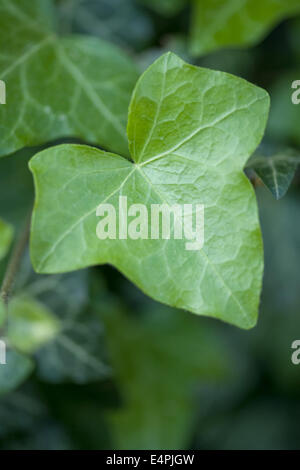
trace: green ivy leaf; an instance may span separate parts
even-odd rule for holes
[[[62,137],[76,137],[124,154],[128,153],[126,138],[126,116],[131,93],[137,78],[137,74],[134,65],[119,49],[97,38],[79,36],[59,37],[54,33],[52,5],[51,0],[0,0],[0,46],[3,53],[0,58],[0,79],[6,81],[6,105],[0,105],[1,132],[1,155],[9,154],[23,147],[44,143]]]
[[[277,200],[283,197],[286,193],[294,177],[296,169],[300,163],[300,153],[291,149],[287,149],[272,155],[266,156],[259,154],[254,155],[247,164],[247,168],[253,169],[255,172],[261,179],[265,185],[272,193]]]
[[[0,219],[0,260],[4,258],[8,251],[12,241],[13,235],[13,230],[12,226],[6,223]]]
[[[84,384],[101,380],[106,379],[111,376],[112,372],[110,368],[103,359],[104,354],[103,349],[104,334],[102,325],[92,312],[88,311],[85,315],[77,316],[72,320],[65,320],[62,331],[55,337],[53,341],[45,345],[39,352],[37,356],[37,367],[38,375],[44,380],[51,383],[62,383],[71,382],[79,384]]]
[[[8,348],[6,356],[6,364],[0,364],[0,396],[8,393],[19,387],[27,378],[31,373],[33,369],[34,365],[30,358],[14,350]]]
[[[242,1],[232,0],[193,0],[194,4],[194,11],[192,16],[191,39],[191,50],[194,55],[199,55],[207,53],[220,48],[229,47],[239,47],[253,45],[263,38],[276,24],[290,16],[300,12],[300,5],[299,0],[246,0]]]
[[[32,354],[44,345],[55,338],[58,334],[60,330],[60,324],[57,318],[42,304],[34,299],[27,297],[15,297],[9,303],[8,326],[7,336],[11,345],[21,352],[28,354]]]
[[[106,360],[104,344],[104,328],[97,315],[92,308],[88,308],[89,292],[87,271],[80,271],[66,275],[37,277],[37,281],[26,289],[36,295],[52,309],[59,317],[61,327],[59,333],[40,349],[36,355],[37,365],[37,374],[45,381],[52,383],[63,383],[70,382],[82,384],[102,380],[112,374]],[[99,279],[97,279],[97,293],[100,289]]]
[[[31,244],[32,262],[37,272],[50,273],[74,270],[96,264],[111,263],[149,295],[158,301],[196,313],[215,317],[245,328],[252,327],[256,322],[263,267],[262,243],[254,191],[242,170],[249,156],[255,149],[262,138],[268,114],[269,98],[265,91],[231,75],[190,66],[171,53],[163,56],[150,67],[139,80],[133,95],[129,113],[128,136],[133,163],[119,156],[106,153],[86,146],[70,145],[59,146],[40,153],[31,160],[30,167],[34,175],[36,190],[36,200],[33,218]],[[120,194],[128,197],[128,206],[134,203],[150,204],[205,204],[205,247],[199,251],[186,251],[185,240],[172,239],[168,240],[99,240],[96,235],[97,218],[96,209],[101,202],[109,202],[117,208]]]

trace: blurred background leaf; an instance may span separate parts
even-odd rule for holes
[[[247,0],[243,2],[237,2],[234,0],[193,0],[194,8],[192,19],[191,36],[191,50],[194,55],[199,55],[211,52],[217,49],[227,47],[244,47],[253,45],[264,38],[275,25],[287,17],[299,14],[300,10],[300,5],[298,0],[254,0]]]
[[[56,318],[44,305],[27,296],[25,297],[14,297],[10,302],[8,308],[8,322],[7,335],[10,345],[22,352],[26,354],[32,354],[46,343],[52,340],[59,333],[60,327],[59,321]]]
[[[252,169],[271,192],[276,199],[280,199],[286,194],[293,179],[297,168],[300,163],[300,152],[288,148],[275,151],[261,148],[251,157],[247,164],[247,169]]]
[[[61,20],[61,28],[63,33],[72,31],[76,33],[83,33],[100,37],[106,40],[120,45],[139,50],[148,45],[153,40],[154,32],[153,24],[149,15],[146,10],[142,9],[135,0],[61,0],[59,3],[59,9]]]

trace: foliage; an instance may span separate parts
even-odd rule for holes
[[[254,170],[264,183],[270,190],[276,199],[279,199],[285,195],[292,181],[300,161],[300,157],[299,152],[295,151],[292,149],[285,149],[266,156],[258,153],[253,156],[248,163],[247,167]]]
[[[45,143],[61,137],[77,137],[115,151],[128,153],[125,134],[127,108],[131,92],[137,77],[134,65],[125,54],[110,44],[94,38],[76,36],[60,37],[55,33],[52,2],[48,0],[38,1],[15,0],[11,1],[1,0],[0,9],[0,44],[8,44],[5,55],[0,57],[0,71],[1,79],[6,81],[8,106],[0,107],[1,131],[1,148],[0,155],[11,153],[22,147]]]
[[[300,5],[298,0],[248,0],[240,2],[235,0],[193,0],[195,7],[191,29],[191,44],[192,52],[197,55],[210,52],[218,48],[247,46],[255,44],[259,41],[281,20],[300,12]]]
[[[36,156],[29,164],[35,176],[37,199],[33,218],[31,247],[34,267],[38,272],[51,273],[68,271],[96,264],[111,263],[123,272],[145,292],[157,300],[198,313],[217,317],[246,328],[255,325],[262,270],[262,250],[255,201],[248,182],[241,170],[262,137],[268,111],[268,97],[264,91],[228,75],[194,68],[187,65],[174,55],[165,55],[145,72],[135,88],[129,111],[128,132],[129,146],[134,164],[119,157],[86,147],[74,146],[55,147]],[[96,236],[96,209],[100,202],[113,203],[117,208],[119,195],[127,196],[128,203],[161,204],[184,204],[202,202],[206,208],[205,248],[196,253],[186,251],[184,240],[117,240],[103,239],[99,253],[99,242]],[[247,207],[247,230],[240,230],[246,223],[241,213],[245,213]],[[48,222],[55,215],[57,224],[47,228]],[[196,90],[204,88],[197,101],[193,98]],[[227,93],[226,104],[219,98],[225,89]],[[220,104],[211,109],[211,103],[219,100]],[[56,196],[57,184],[61,188],[58,200]],[[250,136],[247,131],[247,125],[254,129]],[[195,121],[202,111],[203,121]],[[73,251],[81,254],[74,260]],[[235,155],[231,155],[231,148],[235,148]],[[78,184],[83,193],[76,191]],[[247,270],[243,267],[247,259]],[[240,140],[235,139],[238,132]]]
[[[0,178],[0,274],[2,282],[0,305],[0,347],[6,349],[6,364],[0,364],[0,449],[294,449],[299,447],[299,368],[291,362],[291,345],[299,336],[299,214],[299,105],[292,103],[293,83],[299,79],[299,21],[287,19],[300,13],[299,0],[247,0],[243,2],[216,0],[30,0],[0,0],[0,80],[6,81],[6,105],[0,105],[0,156]],[[119,195],[126,195],[130,203],[192,203],[205,205],[205,242],[200,252],[186,251],[183,240],[101,240],[96,238],[96,209],[101,201],[116,202]],[[35,199],[28,247],[26,221]],[[271,95],[270,118],[266,126]]]

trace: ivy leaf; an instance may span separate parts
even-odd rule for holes
[[[105,379],[111,375],[111,369],[103,360],[103,338],[104,334],[102,325],[92,312],[87,312],[86,315],[77,316],[72,320],[65,319],[61,332],[50,342],[43,347],[39,352],[37,356],[37,367],[38,375],[44,380],[51,383],[61,383],[70,382],[82,384]]]
[[[283,197],[286,193],[294,177],[296,169],[300,163],[300,157],[299,153],[291,149],[287,149],[273,155],[265,156],[258,154],[254,155],[247,164],[247,168],[252,168],[261,179],[265,185],[272,193],[277,200]]]
[[[90,34],[120,45],[124,45],[140,50],[152,40],[154,35],[153,26],[149,14],[136,3],[136,0],[113,0],[82,0],[76,4],[73,0],[68,0],[61,3],[60,7],[62,19],[62,23],[70,24],[69,28],[77,32]]]
[[[61,327],[59,332],[37,353],[37,374],[45,381],[52,383],[61,383],[70,382],[82,384],[104,379],[111,375],[111,371],[106,362],[104,346],[104,331],[103,326],[98,317],[86,304],[89,299],[87,271],[80,271],[71,274],[56,276],[45,276],[42,280],[38,279],[35,283],[28,287],[30,291],[40,295],[41,300],[51,306],[52,310],[58,313]],[[99,293],[99,279],[97,285]]]
[[[31,373],[33,369],[33,363],[30,358],[12,349],[8,349],[6,356],[6,364],[0,364],[0,396],[8,393],[19,387],[27,378]]]
[[[6,223],[0,219],[0,260],[4,258],[11,244],[13,236],[13,230],[12,226]]]
[[[62,137],[76,137],[124,154],[128,153],[126,138],[126,116],[131,93],[137,78],[136,70],[132,62],[117,48],[97,38],[79,36],[59,37],[54,33],[52,5],[51,0],[31,0],[0,0],[0,46],[3,53],[0,58],[0,78],[6,82],[6,105],[0,105],[1,137],[1,155],[9,154],[23,147],[44,143]]]
[[[56,337],[60,329],[60,325],[58,320],[44,305],[29,297],[14,297],[9,304],[8,327],[7,335],[10,344],[19,351],[27,354],[31,354]]]
[[[191,39],[191,50],[194,55],[199,55],[207,53],[220,48],[229,47],[239,47],[253,45],[263,38],[276,24],[290,16],[300,12],[300,7],[299,0],[246,0],[242,1],[230,0],[193,0],[194,4],[194,11],[192,16]]]
[[[134,91],[129,111],[128,138],[133,163],[119,156],[110,154],[85,146],[65,145],[46,150],[35,156],[30,163],[36,185],[36,200],[32,225],[31,252],[33,265],[38,272],[51,273],[75,270],[91,265],[109,263],[115,266],[146,293],[158,301],[196,313],[215,317],[245,328],[252,327],[256,322],[263,267],[262,243],[254,191],[242,170],[250,154],[254,152],[262,137],[268,116],[269,100],[266,92],[234,76],[188,65],[175,55],[169,53],[164,55],[149,68],[140,79]],[[150,204],[203,204],[205,208],[205,245],[200,251],[186,251],[185,240],[121,239],[99,241],[96,235],[97,218],[96,210],[100,203],[107,202],[118,208],[120,194],[128,197],[128,204],[144,203],[150,212]]]

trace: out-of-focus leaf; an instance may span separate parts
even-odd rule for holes
[[[196,404],[193,392],[195,385],[202,382],[221,383],[230,377],[230,354],[217,330],[209,326],[197,317],[163,307],[154,306],[151,311],[132,317],[118,311],[109,310],[102,315],[106,326],[108,348],[123,401],[120,409],[109,413],[109,419],[113,427],[116,448],[125,449],[181,449],[187,447],[193,427],[193,410]]]
[[[199,55],[207,53],[220,48],[229,47],[246,47],[255,44],[260,40],[278,23],[284,19],[300,12],[300,5],[299,0],[246,0],[242,1],[232,0],[193,0],[194,5],[194,9],[192,17],[191,38],[191,50],[194,55]]]
[[[97,317],[88,312],[83,316],[78,316],[72,321],[66,321],[60,334],[50,343],[40,350],[37,356],[37,367],[39,376],[44,380],[54,383],[72,382],[82,384],[104,379],[111,375],[111,369],[103,359],[104,354],[103,347],[103,329],[98,317]]]
[[[103,326],[99,318],[88,304],[89,295],[88,290],[88,280],[87,271],[80,271],[66,275],[37,277],[37,281],[31,284],[28,288],[31,293],[36,295],[56,312],[60,320],[61,326],[60,333],[37,354],[37,372],[42,379],[52,383],[72,382],[81,384],[105,378],[112,373],[106,363]],[[102,285],[99,278],[97,284],[97,291],[101,296]]]
[[[25,286],[20,286],[23,288],[31,295],[38,298],[43,303],[47,305],[59,318],[61,322],[72,321],[87,307],[89,301],[88,282],[88,270],[83,270],[63,275],[49,276],[39,276],[34,273],[31,266],[32,276],[29,281],[29,284]],[[98,282],[98,289],[101,290],[100,282]],[[30,259],[28,257],[28,263],[30,263]]]
[[[108,41],[116,43],[123,46],[129,46],[138,50],[145,46],[151,39],[153,35],[153,26],[149,16],[145,10],[138,6],[136,0],[83,0],[79,1],[73,0],[65,0],[60,3],[62,22],[66,25],[63,29],[69,28],[74,32],[91,34],[102,38]]]
[[[33,364],[32,360],[28,357],[10,348],[6,352],[6,364],[0,364],[0,396],[11,392],[20,386],[22,382],[24,382],[31,373],[33,369]]]
[[[128,138],[133,161],[86,146],[71,145],[55,147],[40,153],[31,160],[30,167],[34,175],[37,195],[31,232],[31,257],[36,271],[42,273],[54,273],[74,270],[91,265],[109,263],[115,266],[146,293],[158,301],[203,315],[213,316],[243,328],[253,327],[256,323],[263,265],[261,237],[255,195],[242,170],[247,159],[260,142],[265,128],[269,106],[269,98],[265,91],[234,76],[191,66],[172,53],[164,55],[143,74],[134,91],[129,113]],[[197,203],[205,206],[205,247],[187,252],[185,239],[142,239],[107,239],[99,241],[96,234],[97,221],[96,210],[101,202],[112,203],[118,212],[120,195],[128,197],[128,205],[142,203],[150,214],[152,204],[192,204],[194,216]],[[56,224],[48,224],[55,216]]]
[[[116,47],[97,38],[74,36],[59,38],[54,32],[51,19],[52,0],[0,0],[0,47],[3,52],[0,58],[0,78],[6,82],[7,104],[0,107],[1,130],[0,135],[1,140],[0,155],[5,155],[25,146],[40,144],[62,137],[77,137],[127,155],[128,149],[126,134],[127,111],[131,93],[137,78],[137,73],[131,60]]]
[[[103,327],[98,316],[88,309],[88,300],[89,300],[87,271],[81,271],[65,275],[51,276],[38,276],[34,273],[27,273],[28,268],[24,266],[25,273],[20,272],[18,277],[25,279],[25,283],[16,283],[16,292],[23,296],[23,292],[38,299],[38,302],[34,301],[34,317],[38,313],[38,320],[43,322],[43,336],[46,332],[50,335],[36,354],[37,364],[37,371],[42,379],[55,383],[67,382],[84,383],[104,378],[111,373],[110,369],[106,364],[105,352],[103,345]],[[30,341],[36,340],[32,336],[37,325],[36,321],[23,325],[20,321],[23,317],[21,308],[22,296],[19,303],[17,298],[18,319],[16,326],[12,315],[11,333],[14,337],[18,333],[16,340],[19,346],[28,347],[29,336],[22,336],[23,326],[32,331]],[[97,284],[98,293],[102,289],[99,278]],[[39,345],[34,342],[30,345],[34,347]],[[30,320],[30,313],[26,316],[26,320]],[[15,308],[13,300],[11,308]],[[56,313],[54,318],[50,312]],[[27,311],[30,312],[30,304]]]
[[[246,168],[253,169],[277,200],[285,195],[293,179],[296,170],[300,162],[300,153],[289,148],[272,155],[263,155],[258,152],[249,161]]]
[[[11,244],[11,243],[13,236],[13,230],[12,226],[6,223],[0,219],[0,260],[4,258]]]
[[[159,13],[163,15],[167,15],[167,16],[176,14],[177,13],[181,10],[186,3],[186,0],[139,0],[139,2],[143,4]]]
[[[46,306],[29,297],[15,297],[9,302],[8,319],[8,329],[7,334],[10,344],[18,350],[27,354],[31,354],[35,352],[46,343],[54,339],[58,334],[60,330],[60,324],[58,320],[46,307]]]

